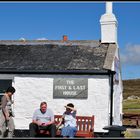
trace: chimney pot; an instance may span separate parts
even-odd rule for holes
[[[68,41],[68,39],[67,35],[63,35],[63,41]]]

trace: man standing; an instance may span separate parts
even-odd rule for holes
[[[47,103],[45,102],[41,102],[40,107],[40,109],[35,110],[34,115],[33,113],[32,123],[29,124],[29,127],[30,137],[34,137],[37,136],[37,132],[40,130],[46,130],[50,132],[51,137],[55,137],[56,135],[56,125],[54,123],[54,115],[51,109],[47,108]]]

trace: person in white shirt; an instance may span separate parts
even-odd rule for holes
[[[54,119],[54,115],[51,109],[47,108],[47,103],[45,102],[41,102],[40,107],[40,109],[36,109],[33,115],[32,121],[33,122],[29,124],[29,127],[30,137],[36,137],[37,135],[38,130],[48,130],[50,133],[51,137],[55,137],[56,135],[56,127]]]
[[[62,137],[66,137],[73,138],[75,135],[77,131],[76,116],[76,111],[77,113],[76,109],[75,109],[73,104],[71,103],[70,103],[65,106],[66,110],[63,114],[62,116],[62,120],[59,125],[61,125],[63,122],[64,126],[65,127],[62,127],[61,131],[61,135]]]

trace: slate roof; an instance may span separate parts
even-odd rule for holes
[[[42,41],[36,40],[21,41],[17,40],[1,40],[0,43],[0,71],[55,71],[55,70],[59,71],[64,70],[62,71],[69,70],[95,70],[99,71],[106,70],[111,70],[112,64],[114,57],[116,48],[116,44],[101,44],[100,41],[86,40],[82,40],[76,41],[78,40],[68,41],[64,42],[60,40],[46,40]]]

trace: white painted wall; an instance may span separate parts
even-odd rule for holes
[[[120,125],[121,127],[122,123],[122,103],[123,99],[122,94],[122,89],[119,87],[121,87],[120,84],[118,84],[114,85],[113,102],[113,109],[114,107],[113,114],[114,118],[113,125]]]
[[[62,114],[65,109],[64,107],[67,103],[72,102],[75,106],[76,109],[77,107],[77,115],[95,115],[95,127],[94,131],[97,132],[104,132],[105,130],[101,129],[105,126],[108,125],[109,121],[109,110],[110,112],[109,103],[110,89],[108,76],[96,76],[98,75],[90,76],[83,76],[81,77],[88,78],[88,99],[53,99],[53,78],[67,77],[68,78],[77,78],[82,76],[73,76],[55,75],[44,75],[41,77],[40,75],[36,76],[31,76],[23,75],[21,76],[15,76],[14,79],[14,87],[16,88],[16,92],[14,95],[14,105],[13,107],[15,114],[14,120],[16,129],[29,129],[29,123],[31,122],[33,113],[35,109],[39,108],[41,102],[46,100],[48,104],[48,108],[51,108],[54,112],[54,114]]]
[[[115,53],[114,60],[115,61],[115,57],[119,60],[119,67],[117,68],[115,68],[115,62],[114,62],[113,61],[112,67],[112,71],[114,71],[118,72],[118,81],[115,81],[115,75],[114,78],[114,85],[113,89],[114,87],[113,98],[113,124],[116,125],[122,125],[122,119],[123,111],[122,107],[123,97],[123,87],[121,73],[121,68],[119,52],[119,47],[117,43],[117,48]]]

